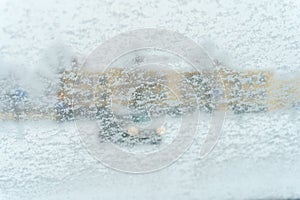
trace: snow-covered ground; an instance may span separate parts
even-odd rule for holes
[[[105,167],[91,156],[81,142],[73,122],[58,123],[44,120],[22,122],[0,121],[0,200],[18,200],[23,199],[50,200],[115,199],[229,199],[300,198],[300,109],[290,109],[268,112],[233,115],[229,114],[226,118],[222,134],[217,145],[211,154],[203,160],[199,159],[201,139],[196,140],[190,149],[174,164],[162,170],[153,173],[138,175],[122,173]],[[300,47],[299,21],[300,0],[252,0],[248,1],[224,0],[192,0],[168,1],[154,0],[114,1],[110,0],[96,1],[68,0],[64,1],[48,0],[40,1],[0,0],[0,79],[9,77],[9,87],[21,86],[29,92],[29,98],[43,102],[42,107],[55,104],[55,90],[49,90],[46,97],[43,93],[58,81],[57,72],[63,68],[69,66],[72,58],[77,57],[80,63],[101,43],[122,32],[147,27],[164,28],[180,32],[205,47],[212,57],[224,63],[230,68],[266,69],[276,71],[284,79],[280,71],[289,74],[299,73],[300,59]],[[1,88],[0,97],[10,88]]]

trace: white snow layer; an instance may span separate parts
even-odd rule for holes
[[[10,122],[0,122],[0,199],[56,199],[211,199],[234,199],[293,198],[300,197],[300,181],[299,110],[293,109],[279,112],[228,116],[220,142],[207,159],[199,160],[197,156],[199,145],[197,141],[186,154],[172,166],[158,172],[144,175],[134,175],[119,173],[104,167],[92,158],[83,147],[72,123],[57,124],[53,122],[21,122],[17,124]],[[290,72],[299,72],[300,60],[300,36],[299,32],[300,22],[299,17],[300,1],[290,0],[234,1],[215,0],[167,1],[154,0],[114,1],[110,0],[96,1],[67,0],[63,1],[47,0],[43,1],[1,0],[0,5],[0,77],[11,77],[9,84],[18,85],[39,96],[49,83],[57,81],[56,73],[62,67],[69,66],[72,57],[84,58],[102,42],[122,32],[145,27],[157,27],[178,31],[204,46],[213,57],[233,68],[251,68],[279,70]]]

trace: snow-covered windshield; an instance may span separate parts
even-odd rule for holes
[[[37,1],[1,0],[0,8],[0,200],[109,199],[222,199],[300,199],[300,49],[299,45],[300,1],[286,0],[268,0],[243,2],[232,0],[173,1],[137,0],[132,1],[92,0],[87,1],[73,0],[60,1],[52,0]]]

